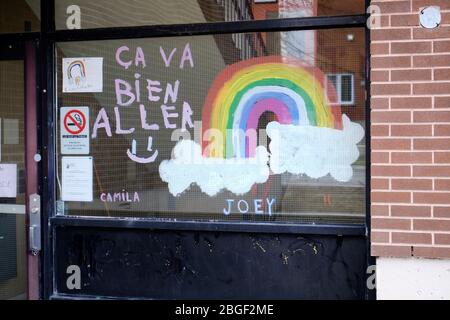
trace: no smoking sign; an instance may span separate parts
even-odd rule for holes
[[[61,139],[61,154],[89,154],[89,107],[62,107],[60,110],[60,119],[61,127],[60,125]]]
[[[86,126],[86,118],[85,116],[80,110],[76,109],[72,109],[65,114],[64,119],[64,127],[69,133],[79,135],[77,134],[81,134]]]

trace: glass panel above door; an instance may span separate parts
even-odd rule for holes
[[[152,25],[221,22],[301,17],[328,16],[363,14],[365,10],[365,0],[359,0],[224,0],[99,0],[95,1],[89,0],[55,0],[56,29],[80,29]]]
[[[16,0],[10,1],[2,0],[0,3],[0,33],[13,33],[34,32],[40,30],[40,0]]]

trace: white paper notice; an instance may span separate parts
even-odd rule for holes
[[[77,201],[88,202],[93,201],[93,164],[92,157],[62,157],[62,188],[61,197],[63,201]]]
[[[15,145],[19,144],[19,120],[17,119],[3,119],[4,143],[4,144],[11,145]]]
[[[62,68],[63,72],[63,93],[88,92],[103,92],[103,58],[99,57],[92,58],[63,58]]]
[[[17,164],[0,164],[0,197],[7,198],[15,198],[17,195]]]
[[[89,145],[90,141],[89,132],[89,107],[62,107],[60,110],[61,154],[89,154]]]

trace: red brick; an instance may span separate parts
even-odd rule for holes
[[[392,27],[415,26],[419,26],[419,19],[418,15],[414,13],[415,14],[396,15],[392,15],[391,18],[391,25]]]
[[[374,136],[389,136],[389,125],[372,125],[371,128],[371,135]]]
[[[383,245],[371,245],[371,254],[372,256],[393,257],[410,257],[411,255],[411,246],[403,246]]]
[[[393,97],[391,100],[391,108],[394,109],[418,109],[431,108],[432,106],[432,98],[430,97],[407,97],[397,98]]]
[[[436,179],[434,183],[435,183],[435,190],[442,191],[450,191],[450,179]]]
[[[373,70],[371,72],[371,81],[374,82],[389,82],[389,71],[379,70],[381,71]],[[422,80],[421,78],[420,80]]]
[[[413,114],[413,121],[417,123],[428,122],[433,122],[431,123],[440,122],[450,122],[450,111],[414,111]]]
[[[377,191],[373,191],[371,194],[371,200],[376,203],[410,203],[411,201],[411,193],[409,192],[389,192]]]
[[[427,6],[438,6],[442,9],[440,10],[450,9],[450,2],[447,0],[413,0],[412,3],[412,11],[415,12]]]
[[[446,81],[450,80],[450,68],[446,68],[444,69],[435,69],[434,72],[434,80]]]
[[[419,204],[450,204],[450,193],[446,192],[447,193],[441,192],[443,193],[431,192],[414,192],[413,197],[413,202]]]
[[[389,109],[389,98],[371,98],[371,108],[374,109]]]
[[[450,166],[414,166],[413,169],[413,176],[416,177],[450,177]]]
[[[432,242],[432,237],[430,233],[423,233],[401,232],[393,232],[392,235],[392,243],[414,244],[431,244]]]
[[[397,217],[431,217],[431,207],[429,206],[418,206],[398,205],[394,205],[392,206],[391,207],[391,215]]]
[[[389,232],[372,231],[371,234],[371,242],[374,243],[388,243],[389,241]]]
[[[394,54],[404,54],[425,53],[431,53],[432,49],[432,42],[426,42],[412,41],[410,42],[392,42],[391,45],[391,53]]]
[[[391,81],[413,81],[428,80],[432,80],[432,74],[431,70],[427,69],[412,69],[408,70],[392,70],[391,73]]]
[[[413,39],[444,39],[449,37],[450,31],[450,27],[446,26],[441,26],[438,28],[433,29],[429,29],[421,28],[413,29]]]
[[[450,136],[450,125],[435,125],[434,128],[434,135],[437,136]]]
[[[411,112],[409,111],[372,111],[371,115],[371,119],[372,123],[376,124],[379,123],[410,123],[411,121]]]
[[[394,190],[432,190],[433,186],[433,183],[431,179],[392,179],[391,184],[391,188]]]
[[[410,136],[414,137],[421,136],[431,136],[433,132],[432,133],[432,129],[433,129],[431,125],[392,125],[391,128],[391,135],[392,137],[401,136]]]
[[[450,165],[450,152],[435,152],[434,155],[434,162],[440,164],[445,164],[449,163]]]
[[[443,67],[450,66],[450,55],[428,55],[424,56],[414,56],[413,59],[413,66],[416,67]]]
[[[376,55],[389,54],[389,43],[371,43],[371,52],[372,56]]]
[[[381,18],[381,26],[382,28],[386,27],[390,27],[390,17],[387,15],[382,15]]]
[[[389,163],[389,153],[387,152],[371,152],[371,162],[372,164],[381,163]]]
[[[433,139],[415,139],[413,143],[414,149],[417,150],[446,150],[450,149],[450,139],[440,138],[435,138]]]
[[[416,94],[427,94],[431,95],[436,94],[448,94],[450,91],[450,83],[442,82],[441,83],[437,82],[432,82],[434,83],[414,83],[413,86],[413,93]],[[449,62],[450,60],[450,55],[449,57]]]
[[[371,37],[372,41],[376,41],[397,40],[409,40],[412,38],[411,31],[410,29],[399,28],[397,29],[392,28],[386,29],[382,28],[384,29],[372,29],[371,32]]]
[[[373,150],[410,150],[411,148],[411,140],[409,139],[389,139],[373,138],[371,142],[372,151]]]
[[[450,108],[450,96],[448,97],[435,97],[435,108]]]
[[[413,255],[416,257],[427,258],[450,258],[450,248],[440,247],[414,247]]]
[[[395,152],[391,153],[392,163],[408,163],[412,164],[427,163],[431,163],[432,161],[432,153],[430,152]]]
[[[373,177],[410,177],[411,175],[411,170],[410,166],[392,166],[386,165],[388,166],[380,165],[372,165],[371,168],[371,173]]]
[[[433,44],[433,48],[434,52],[439,53],[445,53],[450,52],[450,41],[448,40],[444,40],[446,41],[434,41]]]
[[[380,9],[382,14],[410,12],[411,8],[410,1],[404,0],[406,1],[372,1],[370,5],[374,5],[379,6]]]
[[[389,179],[372,178],[371,181],[371,189],[376,190],[388,190],[389,188]]]
[[[371,207],[371,215],[372,217],[377,216],[389,216],[389,206],[387,205],[372,204]]]
[[[372,69],[379,69],[400,68],[406,68],[411,67],[411,57],[409,56],[388,56],[386,57],[372,57],[371,61],[371,65]]]
[[[441,12],[441,15],[442,19],[441,24],[450,24],[450,12]],[[448,51],[450,51],[449,49]]]
[[[425,231],[450,231],[450,220],[434,219],[414,219],[413,222],[413,228],[414,230]]]
[[[450,245],[450,234],[434,234],[435,244],[440,245]]]
[[[408,84],[382,84],[376,83],[371,85],[371,91],[373,95],[410,95],[411,93],[411,86],[408,82]],[[440,85],[439,88],[434,88],[434,90],[443,90]],[[421,88],[423,87],[419,87],[419,91]]]
[[[444,218],[450,218],[450,207],[434,207],[433,210],[433,217]]]
[[[411,221],[410,219],[390,218],[372,218],[371,223],[372,230],[373,229],[394,230],[411,230]]]

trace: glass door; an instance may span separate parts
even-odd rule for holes
[[[27,255],[26,232],[26,195],[25,172],[25,146],[24,121],[25,117],[24,84],[24,60],[0,60],[0,67],[0,299],[25,299],[27,295]]]
[[[38,273],[40,241],[40,205],[38,193],[38,163],[40,159],[37,149],[37,114],[36,55],[35,46],[32,41],[23,42],[4,42],[0,44],[0,299],[39,299],[39,278]],[[33,237],[27,237],[27,230],[33,230]],[[30,247],[34,248],[31,253]],[[31,198],[33,202],[27,200]]]

